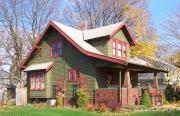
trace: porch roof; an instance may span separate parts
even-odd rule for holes
[[[132,58],[134,59],[129,59],[131,60],[127,61],[127,65],[122,65],[115,63],[109,63],[111,62],[107,63],[102,63],[102,62],[98,64],[99,63],[96,63],[96,67],[100,68],[111,67],[122,69],[126,69],[135,71],[139,73],[148,73],[161,72],[168,73],[168,71],[162,68],[159,68],[155,66],[149,62],[139,58]]]
[[[48,71],[53,65],[53,62],[48,62],[48,63],[34,64],[33,64],[29,66],[24,70],[23,71],[25,72],[39,70],[44,70]]]
[[[160,68],[155,67],[152,65],[148,63],[147,64],[143,64],[132,62],[128,62],[127,68],[130,70],[134,70],[138,72],[139,73],[146,73],[161,72],[168,73],[168,71]]]

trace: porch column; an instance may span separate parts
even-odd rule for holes
[[[125,76],[123,86],[125,88],[132,88],[132,87],[130,79],[130,73],[127,69],[127,71],[125,71]]]
[[[122,105],[122,81],[121,74],[121,70],[119,70],[119,100],[121,107]]]
[[[127,92],[126,97],[123,92],[123,96],[122,94],[123,98],[125,97],[124,101],[125,99],[127,100],[126,103],[127,105],[130,104],[133,97],[132,96],[132,87],[130,79],[130,74],[129,70],[127,70],[126,69],[125,74],[124,80],[123,87],[126,88]],[[122,102],[124,103],[126,102]],[[123,100],[123,99],[122,98],[122,100]]]
[[[155,104],[154,102],[155,106],[157,106],[158,100],[158,94],[157,96],[158,92],[157,94],[159,86],[158,85],[157,73],[154,73],[154,79],[153,86],[156,90],[156,92],[154,98]]]
[[[157,73],[154,73],[154,74],[153,87],[157,89],[159,88],[157,76]]]

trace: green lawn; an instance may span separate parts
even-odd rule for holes
[[[119,113],[121,114],[113,113],[102,113],[90,112],[78,110],[68,109],[69,108],[64,109],[52,108],[43,108],[25,107],[11,107],[9,108],[4,108],[0,110],[0,116],[113,116],[111,115],[116,116],[180,116],[180,111],[175,111],[157,112],[151,112],[129,113]]]

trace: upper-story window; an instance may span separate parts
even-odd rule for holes
[[[113,57],[122,58],[126,59],[127,57],[127,44],[118,40],[113,39],[112,44],[112,53]]]
[[[78,79],[80,75],[79,70],[77,69],[72,69],[68,71],[68,80],[71,81],[78,81]]]
[[[63,54],[63,48],[62,41],[53,41],[52,43],[51,41],[50,50],[50,56],[52,57],[56,57],[64,55]]]

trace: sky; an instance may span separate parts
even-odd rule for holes
[[[153,23],[157,30],[158,34],[161,34],[163,31],[163,26],[162,26],[165,21],[170,14],[171,16],[172,11],[175,10],[176,7],[177,9],[177,5],[180,4],[180,0],[148,0],[149,4],[149,8],[148,8],[150,12],[152,21],[153,21]],[[180,8],[179,9],[180,11]]]

